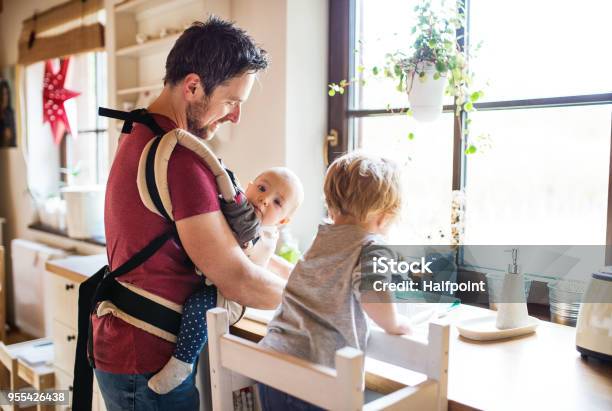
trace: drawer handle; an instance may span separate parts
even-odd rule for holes
[[[69,342],[76,339],[76,336],[74,335],[68,335],[67,337],[67,341],[69,341]]]
[[[74,284],[66,284],[65,287],[66,291],[73,289],[74,289]]]

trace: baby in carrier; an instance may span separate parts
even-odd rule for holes
[[[252,182],[248,184],[245,194],[247,200],[254,208],[261,225],[259,238],[254,245],[248,247],[244,251],[254,263],[267,268],[286,279],[293,266],[274,255],[280,227],[288,223],[303,200],[303,187],[297,176],[287,168],[276,167],[264,171]],[[217,306],[217,287],[207,286],[189,297],[183,306],[182,319],[173,355],[163,368],[149,379],[148,386],[158,394],[166,394],[179,385],[192,373],[195,361],[207,340],[206,311]]]

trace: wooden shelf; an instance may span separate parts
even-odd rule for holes
[[[101,246],[106,246],[106,241],[104,237],[97,237],[86,239],[76,239],[68,236],[67,230],[60,230],[46,226],[37,222],[32,224],[28,225],[28,229],[39,231],[58,236],[64,237],[70,239],[74,241],[80,241],[91,244]]]
[[[159,90],[163,88],[163,83],[158,84],[142,86],[130,88],[126,88],[117,90],[117,95],[120,96],[125,95],[138,94],[142,92],[153,91]]]
[[[115,55],[119,57],[140,57],[161,52],[165,52],[167,53],[176,40],[179,38],[182,33],[178,33],[162,38],[148,41],[142,44],[138,44],[126,47],[116,50]]]
[[[137,14],[154,9],[159,8],[159,11],[163,11],[163,9],[171,9],[186,3],[193,2],[197,0],[128,0],[115,5],[114,9],[116,13],[126,13]]]

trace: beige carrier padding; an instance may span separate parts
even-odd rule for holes
[[[180,129],[174,129],[164,135],[161,139],[154,159],[155,181],[164,208],[169,217],[174,221],[172,205],[167,180],[168,164],[174,148],[178,144],[197,154],[203,161],[215,176],[218,189],[224,200],[232,203],[236,194],[231,179],[213,152],[199,139],[187,131]],[[145,147],[141,156],[138,169],[137,184],[140,196],[146,207],[151,211],[161,216],[150,197],[146,182],[146,164],[149,151],[154,140],[151,140]]]
[[[153,202],[148,191],[146,183],[146,160],[151,147],[155,140],[156,139],[151,139],[147,144],[144,149],[139,162],[137,177],[137,185],[141,200],[147,209],[152,212],[157,214],[163,218],[162,214],[158,211]],[[169,215],[172,216],[171,212]]]
[[[177,144],[182,146],[197,154],[212,172],[215,177],[218,188],[224,200],[228,202],[234,201],[236,192],[229,176],[213,152],[199,139],[187,131],[180,129],[174,129],[165,134],[159,143],[154,160],[154,166],[155,182],[164,208],[168,216],[174,221],[172,206],[167,179],[168,164],[172,153]],[[103,301],[98,307],[97,316],[111,314],[138,328],[171,342],[176,343],[176,336],[140,320],[122,311],[109,301]],[[151,198],[146,182],[146,165],[148,154],[155,139],[151,139],[144,149],[139,161],[137,180],[137,186],[141,200],[147,209],[163,217],[156,207]],[[230,324],[236,323],[242,316],[244,309],[241,305],[224,297],[221,293],[217,292],[217,306],[224,308],[228,311]],[[182,307],[170,301],[127,283],[122,282],[121,284],[132,291],[182,314]],[[201,274],[198,269],[196,272]]]
[[[136,327],[156,336],[173,343],[176,343],[176,336],[170,333],[127,314],[118,308],[111,302],[107,300],[102,302],[98,305],[96,313],[98,317],[110,314]],[[126,282],[118,282],[123,286],[127,288],[131,291],[144,297],[154,301],[180,314],[182,313],[182,306],[171,301],[142,289]]]

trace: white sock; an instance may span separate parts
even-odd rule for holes
[[[148,380],[148,387],[155,392],[159,394],[166,394],[181,384],[191,373],[193,369],[193,364],[186,363],[172,356],[166,365],[157,373]]]

